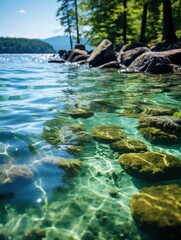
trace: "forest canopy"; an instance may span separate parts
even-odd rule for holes
[[[4,37],[0,37],[0,53],[53,53],[55,52],[53,48],[50,44],[40,41],[42,40],[37,40],[22,38],[16,38]]]
[[[127,43],[128,42],[138,41],[146,43],[165,40],[164,37],[168,37],[164,34],[175,34],[175,39],[181,38],[181,0],[113,0],[109,1],[105,0],[56,0],[61,5],[57,11],[57,18],[65,28],[65,32],[70,38],[70,42],[72,37],[76,37],[78,43],[81,37],[82,38],[90,39],[91,45],[96,46],[101,41],[106,38],[113,42],[113,44],[118,44],[121,42]]]

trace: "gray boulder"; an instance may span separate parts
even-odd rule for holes
[[[139,47],[126,51],[121,51],[118,56],[118,61],[119,63],[124,65],[128,67],[136,58],[144,53],[149,52],[150,52],[150,49],[147,47]]]
[[[73,49],[70,54],[67,60],[69,62],[73,62],[84,61],[82,60],[86,61],[89,56],[87,52],[88,51],[77,49]]]
[[[157,74],[161,74],[168,73],[172,72],[172,68],[170,60],[165,56],[155,52],[147,52],[138,57],[129,65],[128,69],[129,71],[148,72]]]
[[[116,53],[115,55],[113,44],[108,40],[106,39],[102,41],[97,48],[95,48],[93,52],[92,52],[90,56],[87,60],[89,67],[98,67],[102,65],[113,61],[117,61]]]

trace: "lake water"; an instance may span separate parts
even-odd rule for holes
[[[181,110],[181,74],[160,75],[142,74],[144,73],[130,74],[122,73],[117,70],[109,70],[90,69],[86,66],[62,65],[55,63],[48,63],[48,55],[25,55],[0,55],[0,164],[25,165],[31,170],[34,175],[32,182],[16,181],[12,184],[4,184],[0,186],[0,239],[12,239],[19,240],[23,239],[74,240],[105,240],[109,239],[136,240],[144,238],[137,228],[131,216],[129,205],[130,198],[146,184],[141,181],[137,181],[125,173],[118,163],[118,154],[112,151],[108,145],[92,140],[84,143],[81,152],[73,152],[63,144],[54,144],[45,137],[47,128],[61,130],[56,126],[57,120],[75,126],[84,125],[86,134],[91,133],[93,126],[106,125],[121,126],[129,138],[141,140],[146,143],[150,151],[165,152],[180,158],[181,154],[181,146],[177,144],[172,146],[157,146],[148,142],[140,135],[138,127],[138,118],[124,113],[132,110],[136,115],[148,107],[158,107]],[[83,167],[79,174],[72,175],[54,164],[48,164],[44,160],[57,158],[81,160]],[[92,108],[95,114],[88,118],[72,118],[68,113],[77,106],[81,108]]]

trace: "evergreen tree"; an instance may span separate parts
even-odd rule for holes
[[[79,25],[78,16],[78,11],[77,0],[57,0],[57,2],[60,2],[60,6],[58,10],[56,15],[59,20],[60,20],[60,24],[65,28],[64,32],[68,34],[70,41],[71,50],[73,47],[73,40],[72,42],[73,35],[77,35],[76,36],[77,43],[80,43]]]
[[[73,46],[73,42],[72,40],[73,26],[74,20],[72,16],[73,14],[72,15],[71,1],[69,0],[57,0],[58,3],[59,1],[61,5],[60,6],[58,10],[56,15],[60,21],[60,24],[65,28],[64,32],[68,34],[70,42],[70,46],[72,50]]]

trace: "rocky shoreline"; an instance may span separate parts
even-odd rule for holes
[[[179,69],[181,65],[181,44],[168,44],[164,43],[159,45],[158,43],[155,47],[150,48],[144,44],[140,43],[133,43],[125,45],[118,51],[115,51],[114,47],[111,41],[105,39],[91,52],[86,51],[85,46],[81,44],[77,44],[74,49],[70,51],[60,50],[59,53],[59,57],[51,57],[48,62],[63,63],[81,64],[85,64],[90,68],[94,67],[102,69],[107,68],[113,68],[120,69],[126,72],[147,72],[157,74],[171,73],[177,69]]]

